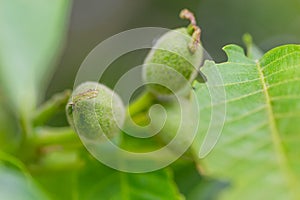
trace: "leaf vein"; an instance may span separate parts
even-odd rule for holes
[[[275,147],[275,151],[277,152],[278,162],[278,163],[287,179],[287,180],[291,187],[290,186],[291,190],[294,194],[297,194],[296,180],[294,179],[294,175],[288,163],[287,158],[286,152],[285,152],[279,132],[277,128],[274,112],[271,103],[271,99],[268,90],[267,85],[262,68],[259,62],[257,64],[257,68],[260,76],[266,102],[268,115],[269,117],[269,125],[272,138],[274,147]]]
[[[227,141],[229,142],[225,142],[222,146],[225,146],[231,144],[235,142],[237,142],[243,139],[248,136],[248,135],[265,127],[268,125],[268,121],[265,121],[261,123],[260,124],[253,127],[249,130],[242,133],[244,134],[239,134],[239,135],[233,138],[229,138],[231,139]]]
[[[274,73],[269,74],[263,77],[266,79],[272,77],[274,75],[275,75],[288,71],[292,69],[298,69],[296,68],[300,67],[300,64],[296,65],[294,65],[291,67],[286,68],[282,70],[279,70]]]
[[[280,96],[272,97],[271,100],[272,102],[281,100],[296,99],[300,99],[300,95],[287,95],[285,96]]]
[[[202,110],[209,108],[210,108],[224,104],[231,103],[241,100],[248,97],[253,96],[255,95],[263,92],[263,90],[259,90],[251,93],[247,93],[249,94],[244,95],[228,100],[213,104],[211,104],[207,106],[200,108]]]
[[[255,81],[259,81],[260,79],[261,78],[257,78],[255,79],[254,79],[242,81],[229,83],[221,85],[211,85],[214,87],[221,87],[232,86],[241,84],[255,82]]]
[[[278,82],[274,84],[268,85],[267,88],[270,88],[282,85],[289,83],[294,82],[300,81],[300,78],[294,78],[296,79],[291,79],[279,82]]]
[[[300,52],[299,51],[295,51],[291,53],[289,53],[287,54],[278,58],[277,58],[271,62],[267,64],[263,67],[261,67],[261,70],[262,72],[267,68],[273,64],[279,61],[284,59],[285,58],[294,54],[300,54]]]

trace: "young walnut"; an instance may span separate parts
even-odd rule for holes
[[[80,136],[91,140],[100,139],[104,137],[104,135],[109,138],[113,138],[118,135],[119,135],[120,129],[124,122],[125,118],[125,108],[122,101],[119,96],[110,89],[104,85],[94,82],[87,82],[80,85],[74,90],[69,102],[66,107],[66,110],[68,121],[73,128]]]
[[[148,89],[156,95],[164,97],[172,95],[172,93],[184,92],[187,88],[187,84],[191,84],[194,79],[198,76],[199,68],[203,59],[203,51],[200,42],[200,28],[196,26],[193,14],[186,10],[182,10],[180,17],[190,19],[191,23],[187,28],[177,28],[166,33],[160,37],[144,61],[143,72],[143,77],[145,82],[148,83]]]

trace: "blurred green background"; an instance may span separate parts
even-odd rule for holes
[[[179,18],[179,12],[184,8],[190,9],[195,15],[202,30],[202,38],[203,45],[213,59],[217,62],[225,61],[226,57],[221,47],[232,43],[243,45],[242,38],[243,34],[250,33],[258,46],[265,51],[282,44],[295,43],[300,43],[300,0],[294,0],[225,0],[166,0],[162,1],[156,0],[91,0],[85,1],[81,0],[67,1],[56,0],[50,4],[45,0],[38,2],[31,0],[27,2],[20,1],[0,0],[0,23],[2,28],[0,40],[1,68],[0,77],[0,100],[2,104],[0,110],[6,110],[0,113],[0,119],[9,119],[6,113],[10,113],[10,109],[19,104],[20,109],[29,110],[23,113],[32,112],[31,107],[35,107],[36,101],[39,105],[56,93],[72,88],[76,74],[82,62],[93,48],[106,39],[125,30],[141,27],[155,27],[174,28],[188,25],[187,21]],[[132,67],[142,64],[148,49],[128,53],[122,56],[112,63],[100,81],[111,88],[123,73]],[[49,125],[67,126],[64,110]],[[5,105],[13,102],[14,106],[9,108]],[[12,128],[18,128],[13,123]],[[26,89],[23,88],[26,81]],[[43,93],[46,86],[46,94]]]
[[[181,26],[186,26],[189,22],[179,19],[178,15],[181,9],[187,8],[193,11],[202,29],[202,40],[204,46],[214,60],[218,62],[226,60],[226,57],[221,48],[225,45],[233,43],[243,45],[241,36],[245,33],[250,33],[253,37],[256,44],[265,51],[282,44],[293,43],[300,43],[300,0],[225,0],[146,0],[111,0],[107,1],[91,0],[85,1],[79,0],[75,0],[72,7],[70,23],[67,39],[63,52],[56,62],[57,66],[56,71],[48,88],[46,98],[50,97],[53,93],[61,91],[67,88],[72,88],[76,73],[82,62],[89,52],[100,42],[113,35],[126,30],[139,27],[158,27],[173,28]],[[111,66],[110,74],[117,77],[124,68],[129,68],[142,63],[146,52],[136,52],[131,55],[124,56],[118,61]],[[112,80],[106,82],[104,79],[105,84],[112,85]]]
[[[109,0],[76,0],[72,2],[69,21],[65,24],[65,16],[69,14],[69,1],[55,0],[51,1],[43,0],[38,1],[0,0],[0,24],[2,29],[0,33],[0,126],[0,147],[7,152],[14,152],[22,139],[21,132],[27,132],[26,123],[22,119],[30,120],[36,107],[36,100],[40,104],[51,97],[55,93],[72,88],[77,71],[85,58],[92,49],[102,41],[116,34],[129,29],[140,27],[155,27],[174,28],[187,25],[188,22],[177,17],[182,8],[189,8],[196,16],[198,23],[202,29],[202,39],[203,45],[213,59],[217,62],[225,61],[226,57],[222,49],[224,45],[233,43],[243,45],[242,39],[243,33],[250,33],[258,46],[265,51],[282,44],[295,43],[300,43],[300,0],[294,0],[194,0]],[[101,81],[110,87],[126,70],[142,63],[148,50],[142,50],[129,53],[121,57],[112,64]],[[64,175],[73,180],[73,174],[65,173],[54,176],[50,173],[38,180],[50,191],[56,194],[56,189],[65,190],[66,186],[72,187],[68,182],[57,181],[57,178],[65,179]],[[86,174],[82,186],[90,186],[90,177],[95,178],[95,182],[100,180],[103,174],[114,174],[117,184],[120,173],[107,168],[100,170],[98,165],[86,170],[94,175]],[[62,107],[57,117],[45,125],[62,126],[67,125],[64,108]],[[187,167],[183,166],[181,170],[175,171],[176,181],[181,182],[185,178],[177,175],[187,174]],[[1,190],[13,195],[7,188],[19,190],[16,187],[11,187],[4,182]],[[199,178],[195,169],[186,180],[192,182],[192,177]],[[53,163],[53,157],[40,154],[41,161],[49,159]],[[7,174],[6,169],[0,167],[0,175]],[[40,99],[43,92],[43,86],[47,87],[46,95]],[[51,77],[52,69],[49,64],[54,65],[55,71]],[[56,57],[58,45],[61,49],[60,54]],[[105,189],[110,192],[111,185],[107,184]],[[217,193],[210,189],[208,193],[204,195]],[[68,34],[63,38],[65,29]],[[55,188],[48,188],[47,183]],[[97,170],[99,176],[94,176]],[[191,188],[184,188],[184,192]],[[61,190],[62,195],[67,192]],[[48,77],[51,79],[48,86]],[[100,163],[95,163],[103,167]]]

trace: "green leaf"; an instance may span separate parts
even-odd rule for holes
[[[219,139],[216,145],[210,153],[204,160],[204,166],[208,173],[214,176],[231,182],[231,188],[225,191],[220,199],[271,199],[275,200],[290,199],[295,200],[300,198],[300,147],[300,137],[299,133],[300,127],[300,45],[287,45],[278,47],[270,51],[257,61],[246,57],[242,49],[234,45],[223,47],[228,57],[228,62],[217,64],[208,61],[202,69],[208,80],[213,80],[217,75],[213,69],[217,69],[223,80],[222,84],[209,83],[208,88],[203,84],[196,84],[196,90],[201,108],[201,115],[200,130],[193,148],[199,151],[201,142],[209,126],[213,132],[221,124],[222,120],[209,121],[213,111],[217,111],[222,106],[226,105],[226,119]],[[226,101],[212,102],[209,89],[224,88],[226,92]]]
[[[77,180],[78,176],[78,171],[82,168],[84,163],[81,160],[77,151],[76,151],[67,148],[71,148],[63,144],[64,148],[59,150],[45,152],[40,156],[39,160],[32,164],[30,166],[31,173],[34,178],[47,192],[52,199],[58,200],[73,199],[77,199],[77,184],[79,184]]]
[[[52,70],[50,67],[57,52],[62,43],[62,39],[66,29],[66,18],[70,5],[69,0],[54,0],[50,3],[45,0],[30,0],[26,1],[10,0],[0,0],[0,63],[0,81],[5,92],[16,111],[26,113],[30,112],[35,106],[40,90],[47,85],[45,81]]]
[[[48,199],[48,197],[35,185],[33,181],[19,172],[10,168],[6,167],[0,163],[0,199],[13,200],[33,200],[37,199],[41,200]]]
[[[18,126],[18,122],[16,118],[7,107],[0,98],[0,151],[10,152],[14,152],[18,149],[17,148],[20,143],[21,136],[20,133],[20,129]]]
[[[227,183],[216,180],[214,180],[204,176],[201,176],[196,168],[196,166],[194,162],[188,162],[185,160],[179,160],[173,164],[175,180],[178,186],[181,193],[185,196],[186,200],[216,200],[218,196],[223,189],[227,187]]]
[[[77,171],[75,170],[69,169],[71,170],[57,171],[50,171],[43,173],[38,174],[34,176],[35,180],[45,189],[51,198],[52,199],[58,200],[73,199],[77,199],[77,191],[75,191],[77,182],[76,180],[77,178]]]
[[[169,170],[165,169],[153,172],[141,174],[137,174],[120,172],[102,165],[101,163],[91,158],[90,157],[87,164],[87,168],[83,169],[79,174],[78,183],[79,185],[77,190],[78,192],[78,199],[105,199],[128,200],[155,200],[160,199],[165,200],[174,199],[174,200],[182,198],[177,189],[175,184],[172,179],[172,175]]]
[[[85,159],[84,165],[80,167],[74,167],[74,165],[69,165],[69,169],[48,170],[42,169],[42,171],[34,173],[35,179],[40,183],[53,199],[82,199],[86,200],[91,199],[102,199],[131,200],[138,200],[175,199],[182,199],[182,197],[179,193],[170,171],[166,169],[144,174],[136,174],[120,172],[105,166],[93,158],[84,155]]]

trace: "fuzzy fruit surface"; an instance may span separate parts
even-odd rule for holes
[[[85,137],[87,139],[101,139],[104,133],[108,138],[112,138],[119,134],[120,130],[118,125],[122,126],[125,118],[125,108],[122,101],[119,96],[107,87],[101,84],[94,82],[87,82],[78,86],[74,91],[70,99],[66,109],[67,113],[67,117],[69,122],[74,129],[81,137]]]
[[[199,44],[196,51],[193,54],[189,48],[189,45],[194,41],[189,32],[187,28],[180,28],[173,30],[166,33],[158,40],[152,49],[149,53],[144,62],[143,75],[144,81],[147,83],[158,83],[156,84],[149,84],[148,89],[153,93],[159,96],[167,96],[172,93],[170,89],[177,93],[182,90],[186,89],[187,84],[192,82],[191,81],[195,78],[193,77],[200,66],[203,58],[202,57],[203,52],[202,48]]]

